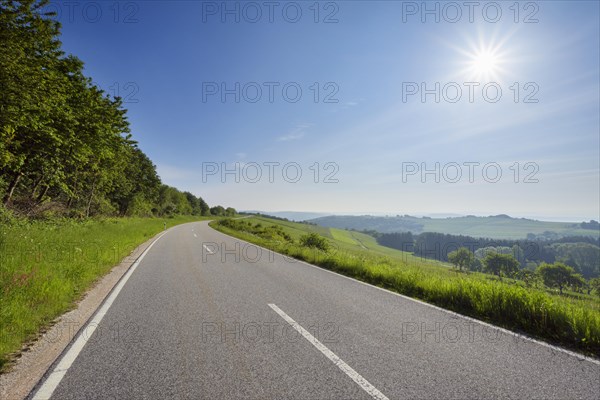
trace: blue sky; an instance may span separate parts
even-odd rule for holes
[[[411,214],[455,213],[484,215],[497,214],[570,220],[599,219],[600,189],[600,14],[598,1],[561,1],[477,3],[471,11],[462,3],[427,2],[427,9],[440,11],[427,14],[422,2],[364,1],[320,2],[273,2],[272,16],[267,2],[227,2],[228,13],[223,13],[223,2],[178,1],[52,2],[63,24],[63,48],[84,60],[87,72],[106,91],[124,96],[134,136],[156,165],[164,182],[203,197],[211,205],[220,204],[246,210]],[[224,167],[239,173],[221,175]]]

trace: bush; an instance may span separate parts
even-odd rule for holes
[[[315,248],[326,252],[330,248],[328,241],[323,237],[315,233],[312,233],[304,235],[300,238],[300,242],[302,246],[311,248]]]
[[[7,209],[2,205],[0,203],[0,224],[4,225],[8,225],[14,222],[15,222],[16,218],[13,212]]]

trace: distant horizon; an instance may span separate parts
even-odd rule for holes
[[[588,222],[592,220],[599,221],[600,217],[579,217],[579,219],[574,219],[575,217],[549,216],[519,215],[513,215],[506,213],[492,213],[488,214],[476,213],[465,214],[459,213],[419,213],[397,212],[375,212],[371,211],[359,212],[340,212],[318,211],[309,211],[281,210],[277,211],[271,210],[239,210],[237,211],[246,213],[281,214],[287,213],[292,214],[319,214],[322,216],[375,216],[382,217],[386,216],[393,217],[406,215],[419,218],[425,217],[442,219],[449,218],[457,218],[469,216],[482,217],[491,217],[501,215],[506,215],[515,219],[521,219],[521,218],[540,221],[555,222],[570,222],[575,223]]]

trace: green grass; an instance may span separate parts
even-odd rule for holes
[[[419,258],[404,252],[379,246],[373,238],[365,234],[335,229],[327,231],[333,249],[325,252],[300,246],[298,239],[309,232],[322,232],[323,228],[310,225],[279,221],[261,217],[242,220],[227,224],[211,223],[218,230],[273,250],[352,277],[467,315],[592,355],[600,356],[600,299],[581,294],[560,296],[542,288],[528,287],[521,281],[499,278],[485,274],[459,272],[447,264]],[[253,228],[258,222],[263,230],[259,233]],[[264,232],[280,232],[274,236],[265,235]],[[282,234],[287,234],[291,240],[285,240]]]
[[[414,256],[410,253],[387,247],[378,244],[375,238],[369,235],[363,233],[319,226],[271,219],[267,217],[254,217],[252,218],[244,218],[243,221],[246,221],[254,225],[258,223],[264,226],[275,225],[295,240],[298,241],[302,235],[309,233],[317,233],[329,239],[333,248],[332,253],[339,251],[342,252],[363,255],[367,249],[369,254],[378,256],[387,257],[413,265],[430,266],[441,266],[447,268],[451,268],[450,264],[434,260],[420,258]]]
[[[66,220],[55,222],[23,222],[9,226],[0,226],[0,371],[4,370],[10,359],[10,355],[20,349],[24,343],[35,338],[43,327],[47,326],[57,317],[73,307],[77,301],[92,284],[108,272],[139,245],[163,230],[163,223],[167,222],[167,227],[200,219],[197,217],[178,217],[166,219],[142,218],[88,220],[81,222]]]
[[[541,234],[547,231],[555,232],[565,236],[571,236],[584,235],[597,236],[598,233],[592,230],[586,230],[567,222],[536,221],[525,219],[517,219],[469,217],[463,217],[459,218],[435,219],[424,219],[419,221],[424,224],[423,231],[465,235],[475,237],[488,237],[496,239],[525,239],[528,233]]]
[[[360,243],[352,236],[352,232],[335,228],[330,228],[330,232],[332,237],[336,240],[348,244],[353,245],[357,245]]]
[[[408,216],[404,217],[349,216],[329,216],[318,218],[312,221],[321,225],[340,229],[353,228],[358,231],[367,230],[373,230],[384,233],[410,231],[416,234],[424,232],[434,232],[457,235],[465,235],[473,237],[481,237],[497,239],[525,239],[528,233],[533,233],[539,235],[547,231],[553,232],[562,236],[587,236],[598,237],[600,232],[588,229],[582,229],[579,223],[571,222],[562,222],[542,221],[519,218],[495,217],[479,217],[471,216],[448,218],[420,218]]]

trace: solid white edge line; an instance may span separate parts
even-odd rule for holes
[[[307,331],[300,325],[277,306],[274,304],[267,304],[272,309],[297,331],[332,362],[373,398],[379,400],[390,400],[363,377],[334,353],[330,350],[309,332]]]
[[[296,263],[302,264],[355,282],[364,285],[368,286],[405,299],[412,301],[466,320],[480,324],[487,327],[495,329],[503,333],[519,338],[523,340],[532,342],[555,351],[561,352],[574,357],[581,361],[584,360],[595,364],[600,365],[600,360],[577,353],[525,335],[517,333],[501,327],[446,309],[393,291],[362,281],[356,279],[306,262],[277,252],[259,245],[228,235],[209,226],[213,230],[221,234],[229,237],[249,244],[277,254],[281,257],[295,260],[289,264]]]
[[[53,393],[89,339],[113,303],[128,280],[145,256],[157,241],[168,232],[162,232],[137,259],[119,281],[99,309],[81,330],[70,348],[62,356],[54,369],[35,393],[31,400],[46,400],[50,399]]]

